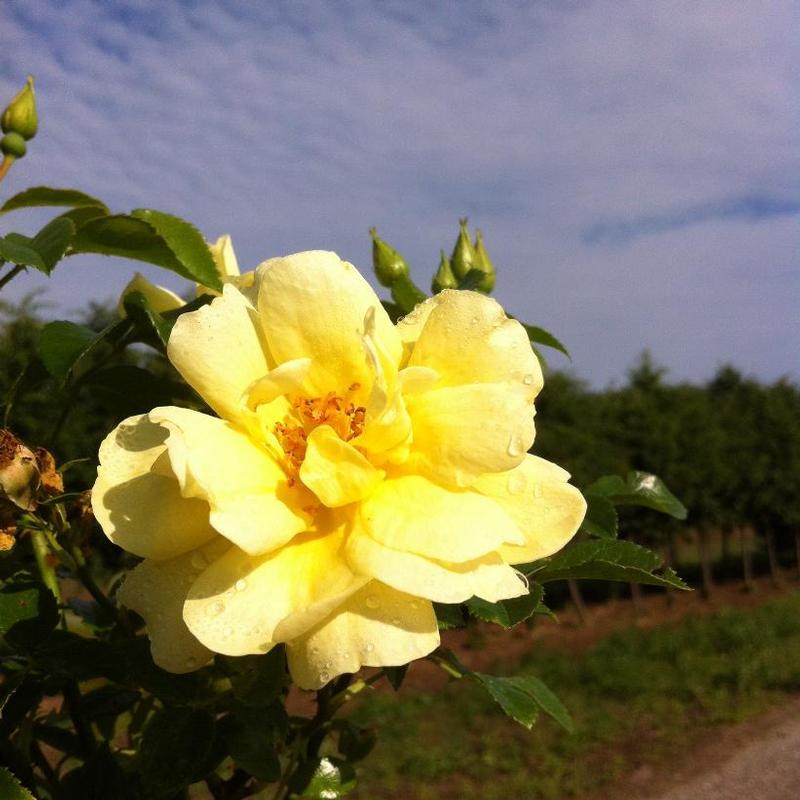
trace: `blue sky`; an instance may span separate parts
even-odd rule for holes
[[[0,7],[0,98],[11,97],[30,71],[36,76],[41,122],[39,135],[0,188],[3,197],[32,184],[70,185],[100,196],[117,211],[150,206],[186,217],[211,238],[231,232],[241,264],[249,268],[268,257],[311,248],[331,249],[368,271],[370,225],[408,257],[419,283],[427,285],[440,248],[453,246],[459,215],[481,228],[499,273],[497,297],[511,313],[555,332],[573,350],[573,370],[599,387],[620,380],[645,346],[675,379],[704,380],[726,360],[768,381],[786,373],[799,377],[800,104],[796,95],[798,6],[790,0],[643,0],[539,0],[535,2],[248,2],[244,0],[5,0]],[[19,278],[3,292],[12,299],[46,285],[53,315],[74,316],[86,297],[115,299],[136,267],[130,262],[78,257],[59,267],[49,281],[36,273]],[[33,228],[44,217],[19,213],[0,220],[0,230]],[[144,273],[177,290],[180,279],[145,268]]]

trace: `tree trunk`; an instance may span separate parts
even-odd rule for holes
[[[765,532],[765,539],[767,550],[768,558],[771,580],[774,586],[780,585],[780,573],[776,550],[774,534],[770,529]]]
[[[702,583],[701,595],[705,599],[710,599],[713,591],[713,575],[709,549],[709,544],[708,531],[704,528],[697,530],[699,558],[701,563]]]
[[[631,598],[634,610],[634,613],[636,617],[640,616],[642,609],[642,591],[640,583],[630,583]]]
[[[797,568],[798,578],[800,581],[800,528],[796,528],[794,534],[795,541],[796,559],[796,564]]]
[[[674,568],[675,562],[675,551],[673,535],[673,531],[667,531],[663,557],[665,568]],[[666,587],[666,603],[669,608],[675,603],[675,590]]]
[[[723,565],[726,565],[730,557],[730,549],[731,551],[730,543],[732,531],[726,527],[721,530],[721,551],[720,558]]]
[[[568,579],[567,583],[570,595],[573,605],[574,605],[581,625],[585,625],[587,620],[587,609],[580,590],[578,583],[575,579]]]
[[[748,539],[746,526],[739,526],[739,532],[740,544],[743,567],[744,590],[748,591],[752,591],[754,587],[753,581],[752,552]]]

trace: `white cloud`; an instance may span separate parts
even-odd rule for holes
[[[420,2],[190,3],[13,0],[0,6],[0,97],[11,96],[27,71],[35,72],[42,113],[41,133],[2,187],[4,194],[40,182],[83,188],[121,209],[147,205],[186,216],[211,237],[231,231],[243,264],[308,247],[331,247],[367,269],[370,224],[407,254],[426,284],[441,246],[451,247],[458,217],[466,213],[484,230],[495,262],[502,270],[497,296],[517,314],[553,328],[576,351],[575,369],[600,384],[620,375],[645,344],[680,377],[704,378],[722,360],[732,360],[769,378],[795,367],[788,349],[772,346],[797,334],[798,280],[786,269],[800,239],[793,219],[710,219],[685,228],[654,233],[626,243],[587,245],[580,236],[598,222],[633,223],[758,196],[784,204],[798,201],[798,104],[794,101],[796,5],[786,2],[694,0],[428,4]],[[114,296],[129,278],[129,267],[110,261],[76,260],[54,273],[51,291],[69,309],[84,295]],[[35,275],[8,287],[17,294],[42,281]],[[760,275],[756,288],[741,275]]]

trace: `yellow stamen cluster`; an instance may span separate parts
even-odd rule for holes
[[[357,406],[348,398],[360,388],[360,384],[354,382],[348,389],[347,395],[343,397],[331,391],[323,397],[308,398],[298,397],[293,400],[292,405],[301,424],[280,422],[275,425],[275,433],[282,448],[287,457],[291,472],[297,473],[306,455],[308,433],[320,425],[329,425],[343,441],[349,441],[364,431],[366,409],[362,406]],[[290,478],[291,484],[295,480]]]

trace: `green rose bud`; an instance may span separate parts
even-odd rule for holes
[[[378,280],[383,286],[391,287],[396,280],[410,275],[409,265],[401,255],[378,236],[374,227],[369,230],[372,241],[372,249],[373,267]]]
[[[38,126],[33,79],[32,75],[28,77],[26,84],[20,92],[13,98],[0,117],[0,126],[5,134],[15,133],[27,140],[31,139],[35,136]]]
[[[461,281],[471,269],[475,268],[475,264],[477,257],[467,229],[467,218],[463,218],[459,220],[460,230],[450,261],[451,270],[457,281]]]
[[[431,288],[434,293],[438,293],[446,289],[452,289],[457,288],[458,282],[453,273],[450,264],[450,262],[442,249],[438,269],[432,281]]]
[[[12,132],[7,134],[0,139],[0,151],[6,156],[16,159],[21,158],[26,154],[27,146],[24,138],[18,133]]]
[[[486,294],[490,294],[495,284],[495,269],[491,260],[484,246],[482,233],[479,229],[476,233],[475,253],[477,258],[473,268],[478,269],[485,274],[478,284],[477,288]]]

